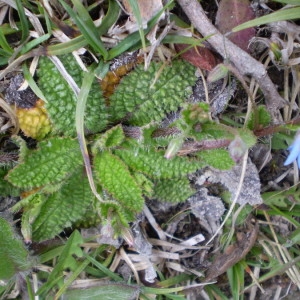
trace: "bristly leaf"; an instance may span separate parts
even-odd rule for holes
[[[131,211],[124,206],[123,206],[118,203],[110,203],[106,202],[108,203],[101,203],[100,208],[101,206],[101,215],[105,220],[109,220],[109,224],[110,223],[115,234],[116,235],[120,234],[120,233],[124,227],[128,227],[128,222],[131,220],[135,220],[135,215],[133,211]]]
[[[135,171],[139,171],[152,178],[159,178],[163,179],[172,178],[177,178],[185,176],[186,174],[194,172],[202,166],[199,162],[191,160],[185,157],[175,157],[169,160],[164,157],[164,152],[147,151],[141,148],[138,148],[134,151],[125,149],[119,150],[115,150],[114,153],[120,157],[127,165]]]
[[[192,91],[191,87],[196,82],[195,72],[195,68],[187,62],[181,61],[174,61],[170,66],[159,63],[151,63],[147,71],[143,70],[143,66],[139,66],[122,80],[116,90],[115,94],[110,97],[111,105],[110,110],[113,120],[116,121],[122,118],[127,114],[131,114],[129,118],[129,124],[140,126],[156,121],[161,121],[167,113],[177,110],[186,98],[190,95]]]
[[[30,189],[60,182],[66,178],[70,174],[80,165],[82,164],[82,159],[78,143],[76,140],[68,138],[60,138],[56,137],[40,142],[37,150],[32,150],[27,156],[24,162],[23,162],[18,165],[8,173],[7,178],[13,185],[26,189]]]
[[[9,196],[18,196],[20,195],[20,191],[4,179],[7,174],[8,171],[7,168],[0,168],[0,193],[2,197]]]
[[[256,143],[256,137],[251,130],[245,129],[247,128],[243,128],[241,129],[237,129],[240,137],[246,145],[249,148],[253,147]]]
[[[265,106],[261,105],[260,105],[253,111],[247,124],[247,127],[252,130],[262,128],[260,127],[265,127],[269,125],[271,121],[271,117],[269,112],[268,111]]]
[[[201,129],[200,131],[196,130],[191,131],[190,133],[191,137],[194,137],[197,141],[205,140],[210,139],[208,140],[217,139],[232,139],[234,138],[234,134],[221,124],[211,123],[204,123],[206,124],[201,124]]]
[[[217,169],[223,170],[227,170],[233,167],[235,164],[233,160],[225,149],[212,149],[208,150],[200,151],[196,154],[200,159],[200,161],[203,161],[208,165]]]
[[[16,274],[15,273],[20,271],[24,271],[30,268],[31,263],[28,259],[29,252],[25,249],[21,240],[17,238],[10,224],[4,218],[0,217],[0,279],[5,280],[9,279]]]
[[[195,191],[191,188],[189,180],[185,177],[179,179],[165,180],[160,180],[155,182],[154,193],[152,198],[153,198],[157,199],[161,201],[174,202],[172,203],[181,202],[187,200],[188,198],[189,197],[195,193]]]
[[[142,210],[144,202],[142,195],[142,191],[129,171],[126,165],[116,156],[107,151],[105,151],[96,155],[94,162],[94,166],[97,178],[99,182],[106,191],[113,196],[114,200],[115,199],[128,209],[132,211],[138,212]]]
[[[73,175],[69,178],[58,192],[49,195],[42,207],[38,216],[33,224],[33,239],[39,241],[49,239],[60,233],[64,228],[72,226],[72,224],[84,216],[86,210],[92,203],[93,199],[93,195],[88,182],[86,175],[85,175],[82,167],[78,167]]]
[[[97,151],[97,149],[102,150],[108,150],[116,147],[122,143],[124,141],[125,137],[121,124],[116,126],[108,130],[104,133],[103,133],[98,140],[96,137],[93,147],[93,152]]]
[[[41,57],[39,61],[38,76],[38,83],[41,90],[47,100],[46,107],[49,117],[56,132],[62,133],[66,136],[76,136],[75,119],[76,104],[77,98],[73,91],[66,81],[52,62],[46,57]],[[105,102],[98,84],[95,78],[92,84],[87,101],[84,119],[85,123],[85,127],[89,133],[96,133],[101,131],[107,126],[107,114],[105,106]],[[81,86],[84,73],[73,56],[74,55],[64,55],[59,57],[65,68],[70,75],[74,80],[78,86]]]

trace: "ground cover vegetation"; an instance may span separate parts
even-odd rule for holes
[[[0,299],[275,299],[299,296],[299,227],[300,196],[298,188],[300,161],[299,75],[300,0],[254,1],[243,0],[197,1],[126,0],[88,1],[38,1],[0,0],[0,148]]]

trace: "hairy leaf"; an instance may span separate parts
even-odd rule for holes
[[[47,57],[41,57],[39,62],[38,77],[39,86],[47,100],[45,107],[56,131],[65,135],[74,136],[76,135],[75,122],[75,114],[77,98],[73,91],[56,67]],[[95,79],[90,90],[84,118],[86,129],[90,132],[95,133],[103,130],[107,124],[107,116],[104,99],[101,92],[99,85]],[[83,76],[83,72],[73,56],[74,55],[64,55],[59,57],[67,71],[80,88]]]
[[[28,252],[23,245],[22,241],[16,237],[10,224],[4,218],[0,217],[0,279],[2,280],[9,279],[16,274],[15,273],[20,271],[24,271],[30,268],[31,264],[30,260],[28,260]]]
[[[93,148],[98,148],[102,150],[110,149],[115,147],[122,143],[125,138],[125,136],[121,125],[118,125],[108,130],[97,139],[96,139],[94,143]]]
[[[253,147],[256,143],[256,137],[251,130],[249,130],[245,128],[240,128],[242,129],[238,129],[239,134],[240,138],[241,138],[248,148]]]
[[[86,210],[92,203],[93,199],[93,195],[86,176],[82,167],[78,167],[74,173],[65,183],[59,191],[48,196],[45,202],[41,208],[38,216],[33,224],[33,239],[39,241],[49,239],[60,233],[64,228],[69,227],[83,216],[84,216]]]
[[[121,233],[122,229],[128,227],[128,222],[131,221],[135,220],[135,215],[133,211],[125,207],[125,206],[115,202],[110,202],[112,203],[105,203],[101,204],[101,215],[104,219],[109,220],[112,230],[114,230],[114,234],[118,235],[119,234]]]
[[[269,112],[268,111],[265,106],[261,105],[257,107],[258,108],[254,111],[253,111],[247,124],[247,127],[252,130],[254,129],[258,129],[262,127],[265,127],[269,125],[271,121],[271,117]]]
[[[141,126],[155,121],[159,121],[163,119],[167,113],[175,111],[192,92],[191,86],[195,83],[196,78],[194,74],[196,69],[187,62],[181,61],[174,61],[170,66],[159,63],[152,63],[147,71],[144,70],[143,66],[139,66],[122,80],[117,88],[115,94],[110,97],[111,104],[110,111],[114,121],[121,119],[127,114],[130,114],[129,124]]]
[[[233,139],[235,135],[231,132],[227,130],[229,129],[225,127],[220,124],[212,123],[207,123],[205,124],[201,124],[201,131],[194,130],[190,132],[190,135],[200,141],[201,140],[205,140],[210,139],[208,140],[215,139]]]
[[[217,169],[223,170],[227,170],[233,167],[235,164],[228,152],[224,149],[211,149],[209,150],[199,151],[197,154],[201,161],[208,163],[206,164]]]
[[[4,168],[0,168],[0,194],[2,197],[9,196],[19,196],[20,192],[20,191],[11,184],[5,180],[5,176],[6,176],[8,171]]]
[[[119,150],[114,150],[115,154],[119,156],[129,167],[136,171],[141,172],[153,178],[171,178],[182,177],[187,174],[195,171],[202,166],[198,163],[200,162],[190,160],[185,157],[175,157],[169,160],[164,157],[164,152],[147,151],[140,148],[135,151],[125,149]]]
[[[78,165],[82,164],[82,159],[78,143],[76,140],[68,138],[60,138],[56,137],[40,142],[37,149],[30,152],[27,156],[24,162],[18,165],[8,173],[7,179],[13,184],[18,187],[29,189],[59,182],[65,179],[67,175],[72,173]]]
[[[196,192],[191,188],[189,180],[185,177],[184,177],[179,179],[165,180],[160,180],[156,182],[155,181],[154,193],[152,198],[155,198],[161,201],[166,201],[175,203],[177,202],[181,202],[186,200],[192,195]]]
[[[129,171],[126,165],[116,156],[107,151],[105,151],[96,155],[94,162],[94,166],[97,178],[104,189],[109,192],[112,196],[130,210],[138,212],[142,210],[144,202],[142,195],[142,191]]]

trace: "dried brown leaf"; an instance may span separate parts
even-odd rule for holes
[[[216,25],[220,32],[224,34],[231,31],[232,28],[240,24],[255,18],[254,12],[250,6],[250,0],[222,0],[219,5],[219,7],[216,18]],[[255,36],[255,28],[250,28],[235,33],[231,33],[228,38],[234,43],[242,49],[248,52],[249,51],[248,47],[250,39]]]
[[[208,48],[204,47],[197,46],[190,49],[182,53],[181,56],[184,59],[189,62],[193,65],[201,69],[208,70],[212,70],[217,64],[217,60],[215,56]],[[186,49],[189,45],[183,44],[177,44],[176,43],[175,48],[177,52],[180,52]]]

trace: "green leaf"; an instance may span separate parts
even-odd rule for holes
[[[147,175],[152,178],[159,178],[163,179],[181,177],[185,176],[186,174],[194,172],[202,166],[204,166],[197,161],[190,160],[185,157],[175,157],[169,160],[164,157],[164,152],[147,151],[141,148],[138,148],[134,151],[125,149],[119,150],[115,150],[114,153],[120,157],[127,165],[135,171],[141,172]]]
[[[117,282],[121,282],[122,281],[122,277],[120,277],[117,273],[112,271],[105,266],[101,263],[91,256],[85,253],[84,252],[84,257],[91,262],[91,263],[108,277]]]
[[[128,300],[135,299],[139,296],[140,288],[137,286],[133,286],[125,284],[118,284],[109,283],[95,287],[78,290],[79,289],[67,291],[64,295],[64,299],[69,300],[78,300],[85,299],[94,300],[98,299],[105,300],[112,300],[110,299],[119,300]]]
[[[203,161],[209,166],[222,170],[227,170],[233,167],[235,164],[228,152],[224,149],[209,149],[211,150],[207,150],[199,151],[197,154],[198,158],[202,161]]]
[[[107,151],[105,151],[96,155],[94,162],[94,166],[95,172],[99,182],[105,190],[109,193],[124,206],[132,211],[138,212],[142,210],[144,204],[144,200],[142,196],[142,191],[130,173],[126,165],[116,156]]]
[[[7,41],[3,32],[2,28],[0,26],[0,46],[2,51],[2,55],[8,56],[12,54],[13,53],[13,49],[12,49]]]
[[[245,277],[244,279],[245,273],[242,262],[239,262],[227,270],[227,274],[229,281],[230,286],[232,295],[234,297],[231,299],[236,300],[240,300],[241,298],[242,290],[244,289]]]
[[[65,179],[70,174],[80,165],[82,164],[82,158],[80,152],[79,146],[77,141],[69,138],[50,138],[50,139],[40,142],[37,150],[33,150],[29,153],[24,162],[23,162],[18,165],[8,173],[7,178],[13,185],[24,188],[28,190],[50,184],[58,183]]]
[[[98,32],[99,36],[100,36],[106,33],[114,24],[118,19],[120,12],[121,9],[117,1],[111,0],[109,0],[109,5],[107,13],[102,20],[101,24],[98,28]]]
[[[134,172],[133,175],[137,183],[143,191],[143,195],[148,197],[152,197],[151,196],[153,192],[154,183],[149,179],[143,174],[139,172]]]
[[[270,14],[255,19],[244,23],[233,28],[231,32],[235,32],[248,28],[265,24],[279,21],[288,20],[299,19],[300,13],[300,7],[292,7],[294,8],[290,8],[277,11]]]
[[[60,256],[57,264],[51,274],[50,279],[51,277],[53,278],[63,271],[67,269],[73,270],[77,267],[77,263],[75,259],[74,255],[79,258],[83,256],[83,252],[81,248],[80,247],[81,244],[83,244],[83,240],[80,234],[77,230],[75,230],[68,239],[68,240]]]
[[[300,0],[272,0],[276,2],[283,3],[293,5],[300,5]]]
[[[261,105],[259,106],[258,106],[256,110],[252,112],[250,118],[248,122],[247,127],[252,130],[258,128],[265,127],[269,125],[271,121],[271,117],[269,112],[268,111],[265,106]]]
[[[122,235],[122,230],[127,227],[129,222],[134,221],[136,217],[134,211],[126,207],[115,201],[114,202],[110,202],[106,201],[108,202],[103,203],[102,202],[100,206],[101,216],[103,219],[102,225],[105,221],[103,220],[110,220],[106,222],[110,225],[113,231],[113,236],[117,237],[118,236]]]
[[[39,61],[38,76],[38,84],[47,101],[45,105],[46,108],[55,130],[59,133],[69,136],[76,136],[75,117],[77,97],[71,88],[53,63],[46,57],[41,57]],[[107,113],[105,105],[105,101],[98,83],[95,77],[92,84],[87,101],[84,118],[85,122],[84,124],[86,129],[89,133],[94,133],[102,131],[107,126]],[[78,86],[82,85],[84,73],[72,54],[60,56],[60,59],[66,70],[74,80]]]
[[[79,2],[80,1],[74,0],[72,1],[79,11],[81,13],[77,15],[72,9],[70,6],[65,3],[65,1],[60,0],[60,2],[64,8],[72,18],[75,22],[78,27],[79,27],[80,31],[87,41],[93,48],[94,50],[98,52],[102,55],[104,59],[106,59],[108,55],[108,53],[103,44],[98,34],[97,29],[94,24],[92,20],[86,11],[85,7]]]
[[[29,42],[24,44],[20,53],[20,54],[24,54],[28,52],[32,49],[36,47],[40,44],[41,44],[50,38],[52,36],[48,33],[47,33]]]
[[[270,205],[274,205],[278,207],[287,207],[289,202],[295,203],[300,203],[300,191],[297,187],[293,187],[287,190],[278,191],[266,192],[262,194],[262,198],[263,198],[265,204]]]
[[[29,23],[27,17],[26,17],[24,8],[20,0],[16,0],[16,3],[19,16],[21,24],[22,37],[21,38],[21,43],[25,41],[29,35]]]
[[[75,38],[74,38],[67,42],[48,46],[47,51],[49,55],[58,55],[67,54],[86,46],[88,43],[84,36],[82,35],[81,35]],[[113,0],[109,0],[109,8],[106,15],[105,16],[102,20],[102,22],[98,29],[98,35],[100,36],[106,33],[109,29],[117,20],[119,15],[120,9],[120,8],[117,2]]]
[[[199,131],[195,130],[190,132],[191,136],[195,137],[198,141],[204,140],[221,139],[234,139],[234,134],[221,124],[211,123],[207,123],[201,124],[201,131]]]
[[[60,190],[53,194],[49,195],[42,207],[41,206],[40,212],[32,226],[33,230],[33,239],[39,241],[49,239],[60,233],[64,228],[73,226],[71,225],[85,215],[86,210],[93,202],[93,195],[89,185],[88,180],[84,172],[82,167],[79,167],[69,179],[65,183]]]
[[[139,32],[135,32],[131,34],[130,34],[109,51],[109,56],[108,54],[107,60],[111,60],[116,57],[130,49],[141,49],[140,36]],[[153,27],[157,24],[160,17],[164,11],[172,6],[173,2],[174,1],[169,1],[152,19],[148,22],[147,27],[144,31],[144,35],[148,34]]]
[[[192,92],[191,85],[192,87],[196,80],[195,74],[195,68],[185,61],[173,61],[171,65],[164,65],[160,63],[151,63],[148,70],[146,72],[143,66],[139,65],[128,75],[123,79],[110,99],[111,104],[110,111],[114,121],[121,119],[127,114],[130,114],[129,123],[133,125],[141,126],[155,121],[157,122],[162,120],[166,114],[173,111],[177,111],[184,101]]]
[[[136,0],[128,0],[129,3],[134,16],[136,20],[138,25],[138,29],[142,45],[143,50],[146,51],[146,47],[145,34],[143,28],[143,22],[141,14],[138,3]]]
[[[38,86],[37,85],[32,76],[26,64],[24,63],[22,66],[23,75],[26,80],[28,83],[30,87],[35,94],[35,95],[41,99],[45,102],[47,102],[46,98],[45,97]]]
[[[192,195],[196,192],[191,188],[189,180],[185,177],[179,179],[165,180],[160,180],[155,182],[154,191],[154,193],[152,197],[161,201],[173,202],[174,203],[178,202],[182,202],[186,200]]]
[[[125,137],[123,130],[121,125],[116,125],[118,126],[113,127],[100,136],[98,139],[96,137],[93,147],[93,153],[94,151],[95,153],[96,149],[104,150],[108,150],[114,148],[118,146],[124,141]]]
[[[18,188],[16,188],[11,184],[5,180],[5,176],[6,176],[8,172],[7,168],[0,168],[0,194],[2,197],[9,196],[15,196],[15,197],[20,195],[20,192]]]
[[[79,232],[76,229],[69,238],[59,258],[58,262],[53,270],[50,275],[46,284],[44,285],[38,290],[37,295],[45,294],[49,291],[51,287],[55,285],[62,276],[64,270],[69,269],[72,271],[74,271],[78,265],[76,258],[83,257],[83,252],[80,246],[83,242],[83,240]]]
[[[286,149],[288,144],[289,145],[292,144],[294,138],[291,136],[284,133],[278,132],[272,135],[271,145],[272,149],[277,150],[279,150]]]
[[[4,219],[5,218],[0,217],[0,279],[5,280],[9,279],[13,276],[18,272],[27,270],[31,267],[31,263],[28,259],[29,254],[23,245],[22,241],[17,237],[12,228],[9,222]]]
[[[79,49],[86,46],[87,44],[87,40],[86,42],[85,38],[81,35],[77,37],[72,39],[67,42],[51,45],[50,44],[47,48],[47,52],[49,56],[52,55],[63,55],[70,54],[70,53]]]
[[[249,148],[253,147],[256,143],[257,140],[255,135],[254,135],[252,131],[245,128],[241,128],[243,129],[237,129],[239,133],[240,138],[241,138],[248,148]]]

